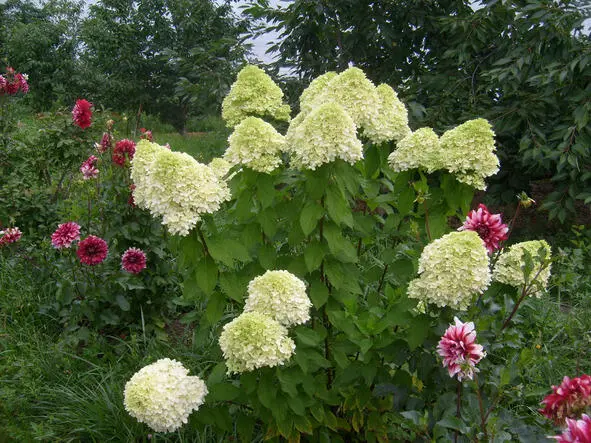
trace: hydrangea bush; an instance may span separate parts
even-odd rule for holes
[[[462,434],[466,440],[487,440],[491,435],[515,437],[515,415],[497,410],[500,398],[508,398],[520,375],[499,368],[499,362],[513,357],[504,344],[513,339],[513,324],[521,320],[517,309],[536,291],[540,291],[550,270],[551,250],[539,247],[521,255],[519,245],[507,249],[509,226],[483,206],[469,213],[474,191],[486,188],[486,179],[499,170],[491,124],[481,118],[459,123],[455,128],[409,128],[406,108],[390,85],[374,85],[358,67],[325,74],[311,82],[300,98],[300,113],[290,120],[279,90],[262,70],[249,65],[241,72],[224,103],[222,115],[233,130],[225,156],[210,163],[211,175],[206,175],[188,159],[142,141],[131,164],[135,201],[162,219],[174,236],[173,240],[184,275],[182,299],[196,307],[184,319],[195,322],[196,345],[217,342],[218,354],[205,357],[217,361],[207,382],[209,393],[194,421],[251,442],[257,429],[268,439],[324,441],[411,441],[422,438],[450,441]],[[183,229],[172,229],[168,216],[183,207],[191,208],[183,217]],[[541,438],[535,426],[523,424],[519,432]],[[166,168],[160,167],[158,157],[171,158]],[[467,220],[459,229],[451,227],[453,220]]]

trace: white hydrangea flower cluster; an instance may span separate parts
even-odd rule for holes
[[[284,364],[293,354],[295,350],[295,344],[288,334],[288,330],[278,322],[267,315],[257,312],[244,312],[229,323],[225,325],[219,339],[219,343],[224,356],[229,373],[239,373],[249,371],[266,366],[271,367]]]
[[[283,103],[283,93],[279,87],[274,82],[261,68],[253,65],[248,65],[239,72],[236,82],[232,86],[230,91],[222,103],[222,117],[226,122],[228,127],[234,127],[238,124],[245,118],[249,116],[270,117],[282,121],[289,121],[290,117],[290,109],[288,105]]]
[[[285,144],[284,136],[277,132],[273,126],[257,117],[245,117],[236,127],[234,131],[229,138],[229,146],[224,155],[224,159],[233,164],[242,164],[258,172],[268,173],[274,170],[282,163],[281,152],[284,148]]]
[[[494,134],[488,121],[480,118],[468,121],[451,130],[445,132],[440,139],[441,155],[443,156],[444,168],[455,174],[458,180],[480,190],[486,190],[485,179],[497,173],[499,169],[499,160],[495,153],[495,147]]]
[[[384,85],[376,87],[359,68],[352,67],[339,74],[331,71],[316,78],[302,94],[300,98],[300,113],[292,120],[286,135],[287,149],[291,156],[291,162],[294,167],[302,169],[315,169],[323,164],[341,159],[352,164],[363,158],[362,142],[356,137],[359,130],[373,142],[378,143],[393,140],[397,141],[410,133],[407,110],[391,87]]]
[[[289,131],[286,137],[288,143],[286,149],[291,155],[291,164],[296,168],[314,170],[323,164],[334,161],[338,158],[352,164],[363,158],[363,149],[361,141],[356,136],[356,127],[352,119],[347,113],[342,106],[336,103],[326,103],[316,108],[299,124]]]
[[[526,252],[530,255],[533,261],[533,268],[529,276],[527,284],[531,284],[534,278],[531,295],[541,296],[541,291],[535,289],[546,288],[551,274],[551,268],[549,262],[551,259],[551,249],[548,243],[544,240],[535,240],[518,243],[511,246],[501,254],[497,262],[493,271],[493,279],[499,282],[507,284],[516,287],[521,287],[526,283],[524,273]],[[540,258],[540,250],[542,250],[543,261]]]
[[[223,158],[217,157],[212,159],[208,165],[214,172],[219,178],[223,178],[228,175],[229,172],[233,165],[233,164]]]
[[[184,153],[173,152],[161,146],[142,140],[136,147],[136,153],[131,165],[131,177],[135,185],[134,200],[138,207],[150,210],[152,215],[162,217],[162,222],[172,234],[187,235],[200,219],[200,215],[204,213],[212,213],[218,210],[222,203],[230,199],[230,191],[226,182],[219,177],[217,173],[206,165],[201,164],[188,154]]]
[[[267,315],[287,327],[303,324],[310,319],[310,309],[312,304],[306,293],[306,286],[304,282],[286,270],[273,270],[255,278],[248,284],[248,296],[244,308],[245,312],[255,311]]]
[[[443,167],[440,157],[439,138],[432,128],[425,127],[409,134],[398,143],[397,148],[389,155],[388,160],[390,167],[397,172],[422,168],[430,173]]]
[[[248,284],[248,297],[242,314],[224,326],[219,341],[229,373],[239,373],[267,366],[272,367],[284,364],[295,352],[295,344],[289,336],[287,327],[305,323],[310,317],[309,311],[312,304],[306,293],[306,283],[287,271],[275,269],[255,278]]]
[[[208,391],[204,382],[198,376],[188,376],[189,371],[178,361],[164,358],[139,370],[126,384],[124,391],[124,405],[129,414],[141,422],[146,424],[158,432],[173,432],[186,423],[191,412],[198,409],[203,403]]]
[[[485,179],[497,173],[499,169],[499,160],[495,153],[494,135],[489,122],[484,119],[474,119],[466,122],[446,132],[439,139],[431,128],[422,128],[407,136],[399,142],[396,150],[389,155],[389,164],[395,171],[402,171],[421,167],[431,174],[434,170],[445,169],[454,174],[459,181],[467,184],[477,189],[486,190]]]
[[[408,123],[408,114],[405,106],[399,99],[395,91],[388,84],[380,84],[376,89],[377,96],[378,100],[376,110],[376,115],[365,125],[363,133],[370,141],[377,144],[392,140],[397,142],[403,139],[411,133]]]
[[[440,307],[448,306],[454,309],[465,310],[475,294],[480,294],[487,289],[491,281],[491,274],[489,268],[489,258],[484,244],[476,232],[472,231],[451,232],[432,242],[424,248],[419,260],[419,277],[411,282],[408,289],[408,298],[415,298],[425,302],[435,304]]]

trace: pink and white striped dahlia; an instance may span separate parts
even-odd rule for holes
[[[491,214],[488,209],[484,204],[479,204],[478,209],[470,211],[463,226],[457,229],[460,231],[465,230],[469,230],[477,232],[480,237],[484,242],[487,249],[490,254],[499,249],[499,243],[507,239],[508,227],[506,224],[502,223],[501,214]]]
[[[562,382],[559,386],[552,386],[553,393],[548,395],[541,403],[546,406],[540,411],[544,416],[554,421],[558,425],[564,424],[567,418],[576,418],[580,417],[582,413],[587,412],[591,409],[591,376],[584,374],[582,376],[571,379],[565,376]]]
[[[583,414],[580,420],[566,418],[566,427],[561,435],[550,437],[555,439],[560,443],[591,443],[591,419],[587,414]]]
[[[102,239],[93,235],[90,235],[78,244],[77,255],[82,263],[91,266],[99,264],[106,259],[108,252],[108,244]]]
[[[3,235],[0,238],[0,247],[4,245],[17,242],[22,237],[22,233],[18,227],[14,227],[12,228],[8,228],[3,231],[0,231],[0,235]]]
[[[80,227],[77,223],[73,222],[68,222],[59,225],[56,231],[52,234],[51,239],[53,247],[57,249],[68,248],[71,246],[74,241],[78,241],[80,238]]]
[[[450,325],[441,339],[437,348],[438,353],[443,359],[443,367],[448,367],[449,376],[453,378],[456,374],[459,382],[467,378],[472,380],[474,372],[479,372],[475,365],[487,354],[483,350],[482,346],[476,343],[476,335],[473,322],[463,323],[455,316],[455,325]]]
[[[146,266],[146,255],[141,249],[132,247],[125,251],[122,257],[121,265],[122,269],[129,273],[136,274],[140,273]]]
[[[83,178],[86,180],[97,177],[100,171],[96,167],[96,163],[98,160],[97,156],[92,155],[85,161],[83,163],[80,168],[81,173],[83,174]]]

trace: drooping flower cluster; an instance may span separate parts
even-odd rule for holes
[[[474,372],[479,372],[475,365],[487,354],[483,350],[482,346],[476,343],[476,333],[473,321],[465,324],[456,317],[454,317],[455,325],[450,325],[442,337],[438,345],[437,350],[438,354],[443,358],[443,367],[447,367],[450,378],[456,376],[459,382],[465,379],[473,379]]]
[[[27,74],[18,73],[10,66],[6,68],[6,75],[0,75],[0,95],[6,94],[7,95],[15,95],[20,91],[25,94],[29,92],[28,78]]]
[[[502,222],[501,214],[491,214],[488,209],[484,204],[479,204],[478,209],[470,211],[463,225],[457,230],[469,230],[477,232],[480,237],[484,242],[490,255],[500,248],[499,242],[507,240],[508,226]]]
[[[13,227],[11,228],[7,228],[0,232],[0,247],[13,243],[17,242],[22,237],[22,233],[18,227]]]
[[[444,169],[454,174],[457,180],[478,189],[485,190],[486,186],[485,179],[495,174],[499,169],[499,161],[495,153],[494,134],[488,121],[481,119],[475,119],[466,122],[444,133],[439,139],[431,128],[423,128],[407,136],[399,142],[397,150],[390,154],[389,159],[390,166],[397,171],[402,171],[417,168],[423,169],[430,173],[436,170]]]
[[[122,269],[129,273],[133,274],[137,274],[146,268],[146,255],[141,249],[132,247],[126,250],[122,256],[121,265]]]
[[[432,242],[424,248],[419,260],[419,277],[409,283],[408,296],[442,307],[448,306],[454,309],[465,310],[475,294],[480,294],[489,287],[491,279],[487,251],[478,234],[472,231],[451,232]]]
[[[425,169],[429,174],[444,167],[440,157],[439,150],[439,138],[432,128],[425,127],[409,134],[397,143],[397,148],[389,155],[388,160],[390,167],[397,172],[404,171],[411,169]]]
[[[80,240],[80,227],[77,223],[73,222],[68,222],[59,225],[55,232],[51,236],[51,242],[53,247],[57,249],[70,248],[73,242]]]
[[[97,265],[101,263],[106,259],[108,252],[108,244],[102,239],[93,235],[90,235],[83,240],[79,242],[77,251],[76,252],[81,263],[91,266]]]
[[[179,361],[164,358],[142,368],[126,383],[124,393],[124,405],[129,414],[141,422],[146,424],[158,432],[173,432],[187,422],[190,414],[202,405],[208,392],[206,385],[198,376],[188,376],[189,372]]]
[[[246,117],[236,126],[234,131],[229,138],[229,146],[224,155],[224,159],[233,164],[242,164],[256,171],[268,173],[277,168],[282,162],[280,155],[285,143],[284,137],[280,134],[268,123],[257,117]]]
[[[80,171],[83,175],[83,179],[86,180],[97,177],[100,171],[96,167],[96,163],[99,159],[93,155],[86,160],[81,164]]]
[[[82,129],[85,129],[91,126],[92,111],[91,109],[92,103],[91,103],[84,99],[78,99],[72,111],[72,115],[73,123]]]
[[[547,242],[543,240],[533,240],[512,245],[509,249],[504,250],[495,266],[493,273],[493,279],[500,282],[516,287],[522,287],[524,284],[533,285],[531,295],[541,296],[540,288],[546,288],[551,272],[550,266],[551,250]],[[526,260],[528,254],[531,258],[533,267],[527,277],[527,283],[524,273],[527,265]]]
[[[289,327],[307,322],[310,318],[310,309],[312,304],[306,293],[306,286],[304,282],[286,270],[273,270],[255,278],[248,284],[248,297],[245,303],[244,312],[258,312],[267,315],[280,323],[284,326]]]
[[[239,124],[242,120],[249,116],[268,117],[281,121],[289,121],[290,115],[290,110],[289,106],[283,103],[283,93],[279,87],[274,82],[262,69],[253,65],[248,65],[241,70],[238,75],[236,81],[232,86],[230,91],[222,103],[222,117],[226,122],[228,127],[234,127]]]
[[[357,130],[354,122],[341,105],[332,102],[321,105],[316,108],[298,124],[297,117],[293,122],[286,136],[287,144],[286,148],[291,157],[291,165],[297,168],[314,170],[323,164],[335,161],[338,158],[352,164],[363,158],[362,144],[356,135]]]
[[[591,376],[584,374],[582,376],[571,379],[565,376],[562,382],[559,386],[552,386],[552,393],[545,397],[541,403],[544,404],[544,409],[539,411],[546,417],[552,420],[558,425],[564,425],[566,418],[578,418],[583,413],[591,410]]]
[[[134,157],[136,149],[136,144],[134,141],[127,139],[122,139],[116,143],[115,147],[112,154],[112,161],[117,165],[122,167],[126,164],[126,159],[132,161]]]
[[[291,157],[291,163],[294,167],[302,169],[315,169],[320,165],[340,159],[352,164],[363,158],[362,143],[356,136],[359,130],[374,143],[399,140],[409,133],[407,110],[392,88],[384,84],[376,87],[359,68],[352,67],[339,74],[329,72],[315,79],[303,93],[300,98],[300,113],[292,121],[286,135],[287,149]]]
[[[591,443],[591,418],[588,414],[583,414],[580,420],[566,418],[566,428],[561,435],[552,437],[560,443]]]
[[[267,366],[272,367],[283,364],[291,357],[295,350],[295,343],[289,338],[287,329],[277,321],[266,315],[258,312],[244,312],[229,323],[225,325],[219,339],[219,343],[224,356],[229,373],[239,373]]]
[[[141,208],[148,209],[155,216],[162,217],[162,223],[166,225],[172,234],[187,235],[204,213],[212,213],[218,210],[222,203],[230,199],[230,192],[226,182],[219,177],[211,168],[198,162],[188,154],[170,151],[164,147],[142,140],[138,143],[136,153],[132,162],[131,177],[136,187],[133,192],[135,204]]]

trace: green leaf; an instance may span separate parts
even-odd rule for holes
[[[239,414],[236,420],[236,425],[237,431],[241,441],[247,442],[248,441],[252,441],[252,437],[256,422],[256,418],[242,414]]]
[[[414,201],[416,197],[415,190],[411,187],[405,187],[400,193],[398,197],[398,203],[396,207],[401,215],[406,215],[413,211],[414,205]]]
[[[257,191],[256,191],[258,200],[259,200],[263,209],[269,208],[273,202],[274,197],[276,193],[274,186],[274,177],[268,174],[261,173],[257,175],[256,181]]]
[[[257,393],[258,398],[263,405],[264,406],[269,409],[272,409],[276,399],[278,389],[275,381],[272,377],[268,375],[260,377]]]
[[[274,237],[277,231],[278,225],[278,217],[274,207],[269,207],[259,214],[257,218],[262,228],[265,235],[270,238]]]
[[[218,237],[213,237],[207,240],[208,249],[213,259],[226,265],[232,267],[235,261],[245,262],[250,260],[250,255],[248,251],[241,242],[230,238]]]
[[[319,309],[321,307],[327,302],[329,295],[328,289],[325,284],[318,280],[314,280],[310,287],[310,298],[315,308]]]
[[[313,329],[302,326],[299,326],[296,330],[296,335],[299,343],[309,346],[313,347],[318,345],[323,342],[324,336],[318,332]]]
[[[324,209],[318,203],[312,203],[304,207],[300,215],[300,225],[304,234],[307,236],[314,230],[317,224],[319,219],[325,214]]]
[[[365,176],[367,178],[371,178],[375,176],[379,169],[381,157],[380,156],[379,148],[375,145],[371,145],[366,150],[364,154]]]
[[[457,417],[453,416],[446,416],[437,422],[436,425],[449,429],[460,431],[462,433],[466,433],[468,430],[468,428],[462,420]]]
[[[208,296],[212,294],[217,284],[218,278],[218,270],[217,266],[214,261],[209,257],[204,258],[206,259],[200,261],[197,265],[195,275],[197,284],[202,291]]]
[[[270,269],[274,269],[275,267],[276,258],[277,254],[275,248],[270,244],[265,244],[259,249],[258,256],[260,265],[265,269],[269,270]]]
[[[212,385],[217,384],[223,382],[221,381],[225,378],[226,372],[226,367],[225,363],[221,362],[220,362],[213,368],[207,380],[208,387],[210,385]]]
[[[431,325],[430,320],[427,316],[418,316],[413,319],[407,331],[407,342],[411,350],[415,349],[419,346],[425,341],[429,334]]]
[[[209,392],[207,396],[207,401],[230,401],[236,399],[240,395],[241,391],[239,388],[229,383],[217,383],[207,387]]]
[[[339,227],[331,223],[326,223],[324,227],[323,236],[327,241],[330,251],[337,260],[346,263],[353,263],[357,261],[357,251],[350,241],[343,236]]]
[[[115,299],[116,302],[122,311],[128,311],[130,310],[130,306],[129,302],[125,296],[121,294],[118,294]]]
[[[243,297],[246,292],[248,283],[250,281],[250,277],[242,273],[230,272],[225,272],[220,274],[220,285],[225,294],[232,299],[238,302],[243,302]]]
[[[321,244],[317,241],[313,241],[307,245],[304,254],[304,258],[306,266],[308,272],[312,272],[319,268],[326,254]]]
[[[337,225],[344,224],[350,227],[353,227],[353,216],[348,202],[340,189],[334,186],[330,186],[327,190],[326,195],[326,207],[329,215]]]
[[[208,323],[208,324],[212,325],[216,323],[220,320],[223,315],[226,305],[226,299],[224,295],[220,293],[214,293],[209,299],[205,313],[205,317]]]

